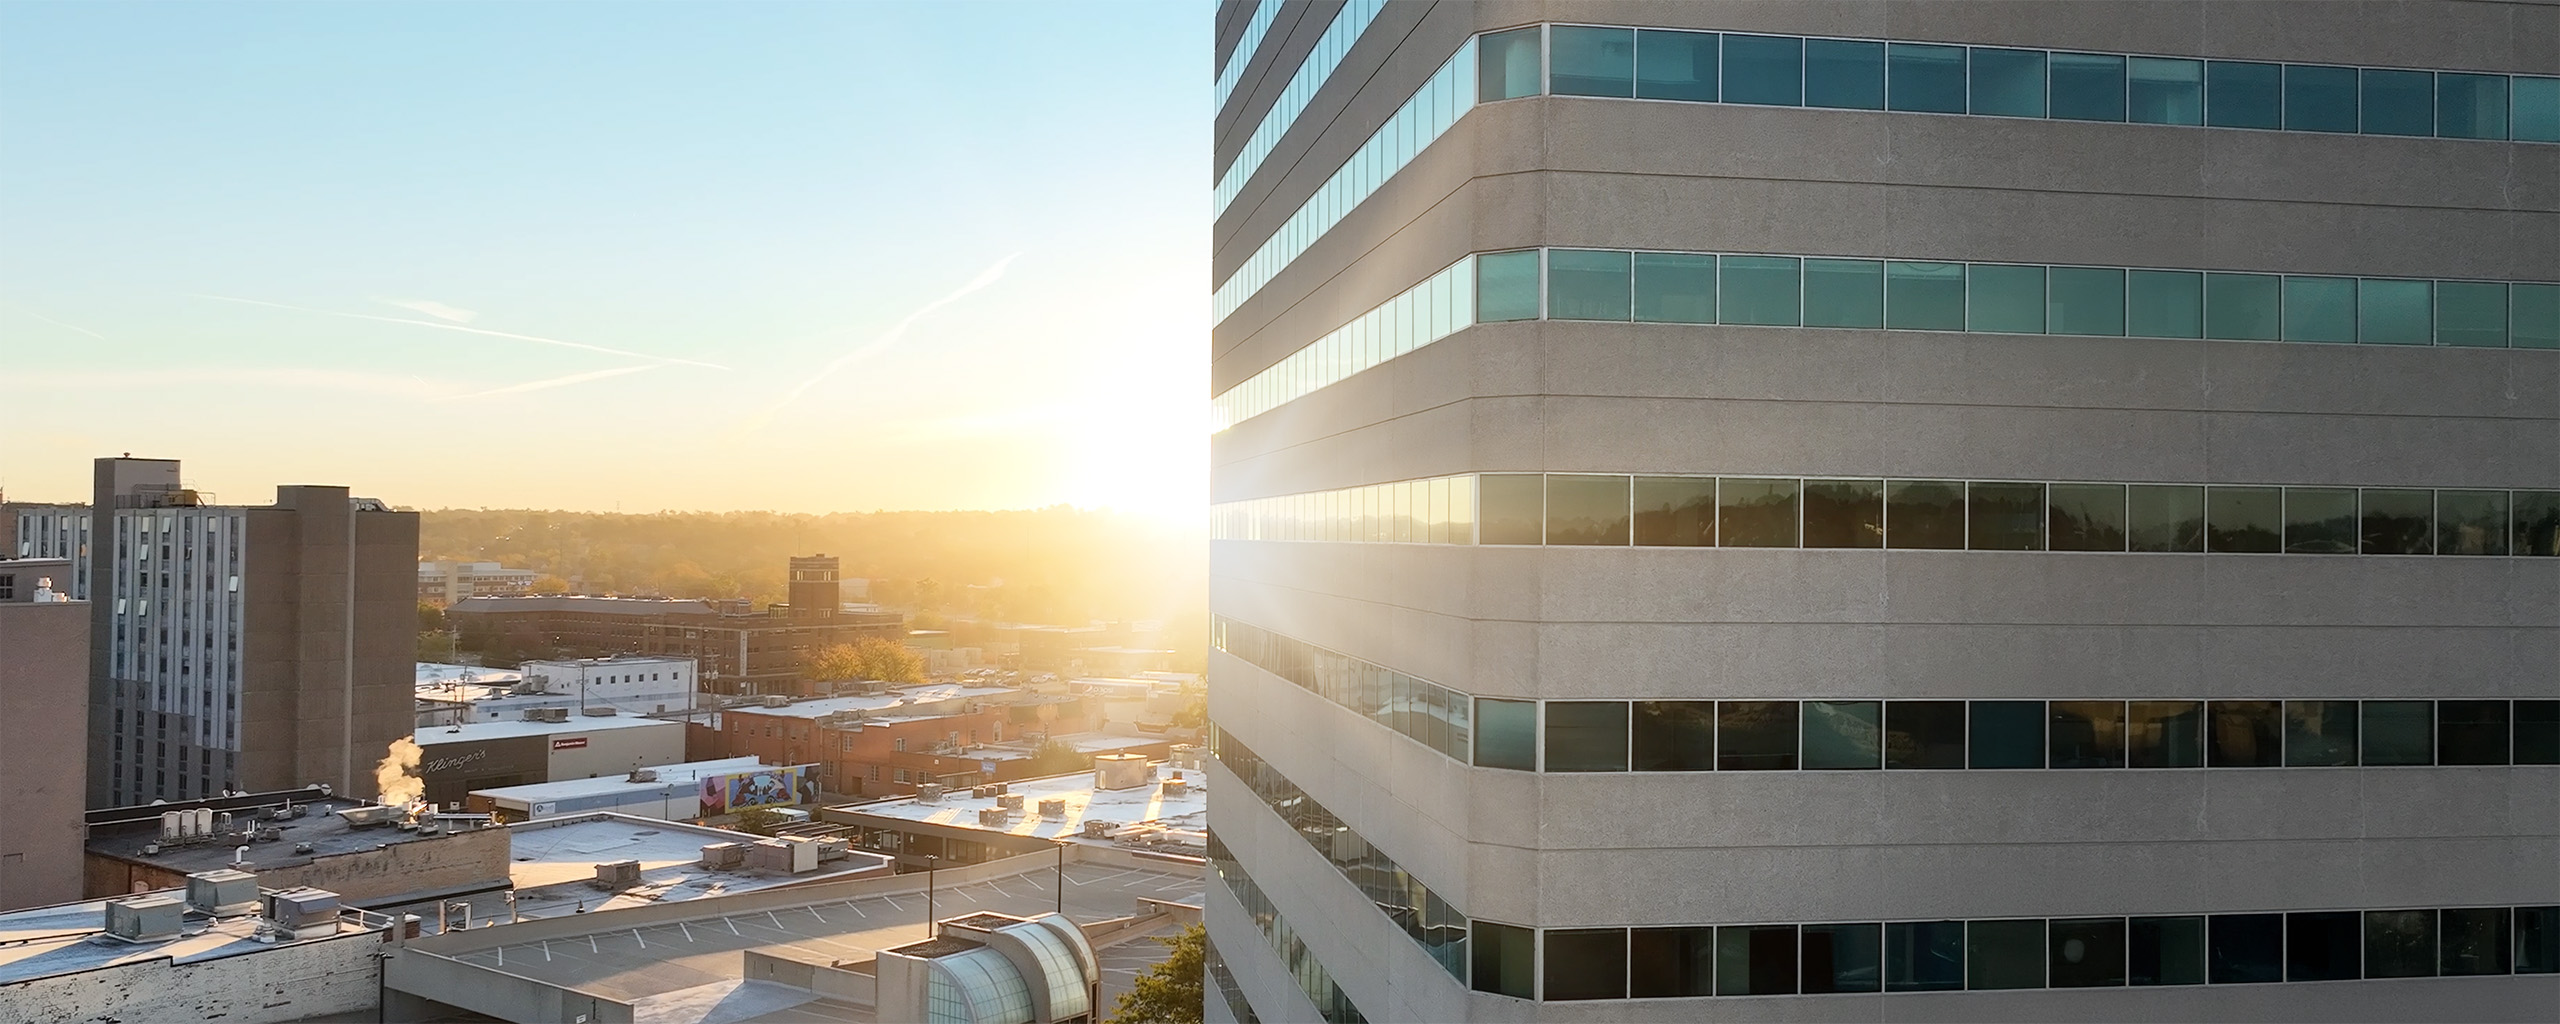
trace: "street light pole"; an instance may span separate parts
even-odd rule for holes
[[[935,913],[935,870],[938,864],[938,857],[927,854],[928,870],[928,898],[927,907],[928,911],[926,925],[929,939],[933,937]]]
[[[1063,917],[1063,898],[1065,881],[1063,873],[1067,843],[1063,840],[1053,840],[1057,855],[1057,862],[1055,882],[1056,913]]]

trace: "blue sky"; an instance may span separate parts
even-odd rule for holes
[[[0,376],[38,412],[0,429],[0,483],[15,500],[79,498],[92,457],[124,451],[185,460],[189,481],[229,501],[264,502],[275,483],[331,482],[407,506],[837,510],[1026,507],[1060,502],[1182,512],[1203,497],[1212,6],[1205,3],[15,3],[0,5]]]

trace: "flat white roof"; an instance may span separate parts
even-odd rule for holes
[[[940,684],[905,688],[883,695],[842,696],[801,701],[782,707],[768,707],[750,704],[731,707],[723,710],[744,713],[813,719],[840,712],[857,710],[872,711],[958,699],[1004,696],[1021,692],[1007,687],[970,686],[963,684]]]
[[[817,870],[791,875],[701,869],[701,846],[723,842],[754,843],[763,837],[729,830],[599,812],[510,824],[511,876],[519,912],[541,916],[672,902],[753,891],[865,873],[889,874],[889,856],[855,849],[846,859],[823,864]],[[640,862],[641,884],[613,894],[587,886],[598,864],[627,860]]]
[[[504,738],[662,726],[680,730],[684,723],[676,720],[663,720],[632,715],[588,716],[571,714],[566,722],[509,721],[465,723],[454,726],[433,726],[417,729],[413,740],[423,746],[448,743],[479,742]]]
[[[705,775],[760,767],[763,763],[753,754],[738,757],[644,768],[659,775],[655,782],[631,782],[627,775],[577,779],[476,790],[472,794],[498,799],[510,799],[529,803],[567,799],[622,791],[655,792],[670,784],[687,784],[697,782]]]
[[[473,684],[511,685],[523,678],[523,672],[513,669],[501,669],[445,663],[417,662],[415,666],[415,679],[419,686],[460,683],[467,672]]]
[[[997,807],[996,797],[972,798],[966,790],[946,794],[940,803],[922,803],[910,798],[830,808],[835,814],[928,823],[966,829],[1048,839],[1081,839],[1084,820],[1095,819],[1126,825],[1152,822],[1174,828],[1195,830],[1206,828],[1208,803],[1205,772],[1183,771],[1190,788],[1183,796],[1167,799],[1160,781],[1141,788],[1096,791],[1092,771],[1048,778],[1011,782],[1008,791],[1023,798],[1023,809],[1002,827],[979,826],[978,811]],[[1067,812],[1063,820],[1039,817],[1041,800],[1065,798]]]
[[[0,913],[0,985],[130,963],[164,959],[183,964],[286,947],[301,941],[320,941],[323,937],[304,940],[255,941],[258,919],[254,916],[215,920],[191,914],[185,916],[180,937],[150,942],[89,941],[103,932],[105,899]],[[364,930],[341,921],[335,935]],[[184,901],[183,888],[158,892]]]

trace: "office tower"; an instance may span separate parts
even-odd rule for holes
[[[394,740],[409,735],[414,714],[415,581],[418,517],[333,486],[281,485],[272,506],[221,505],[181,484],[176,460],[122,458],[97,459],[88,549],[91,609],[89,795],[92,806],[115,806],[327,783],[338,793],[368,796],[374,792],[373,768]]]
[[[1213,540],[1211,1019],[2549,1019],[2560,991],[2560,201],[2560,5],[2492,3],[1259,3],[1220,5],[1213,290]]]
[[[788,600],[791,617],[800,620],[819,620],[834,619],[841,609],[841,589],[838,558],[821,553],[813,556],[792,556],[789,561]]]
[[[55,588],[70,578],[69,560],[0,557],[0,820],[8,823],[0,832],[0,911],[71,902],[81,898],[86,725],[88,607]]]

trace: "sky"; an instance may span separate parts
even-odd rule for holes
[[[278,483],[340,483],[399,506],[814,512],[1081,505],[1187,518],[1205,501],[1212,4],[1182,2],[86,3],[0,2],[0,388],[13,419],[0,427],[0,487],[11,500],[85,501],[91,458],[122,453],[183,460],[186,482],[226,503],[265,504]]]

